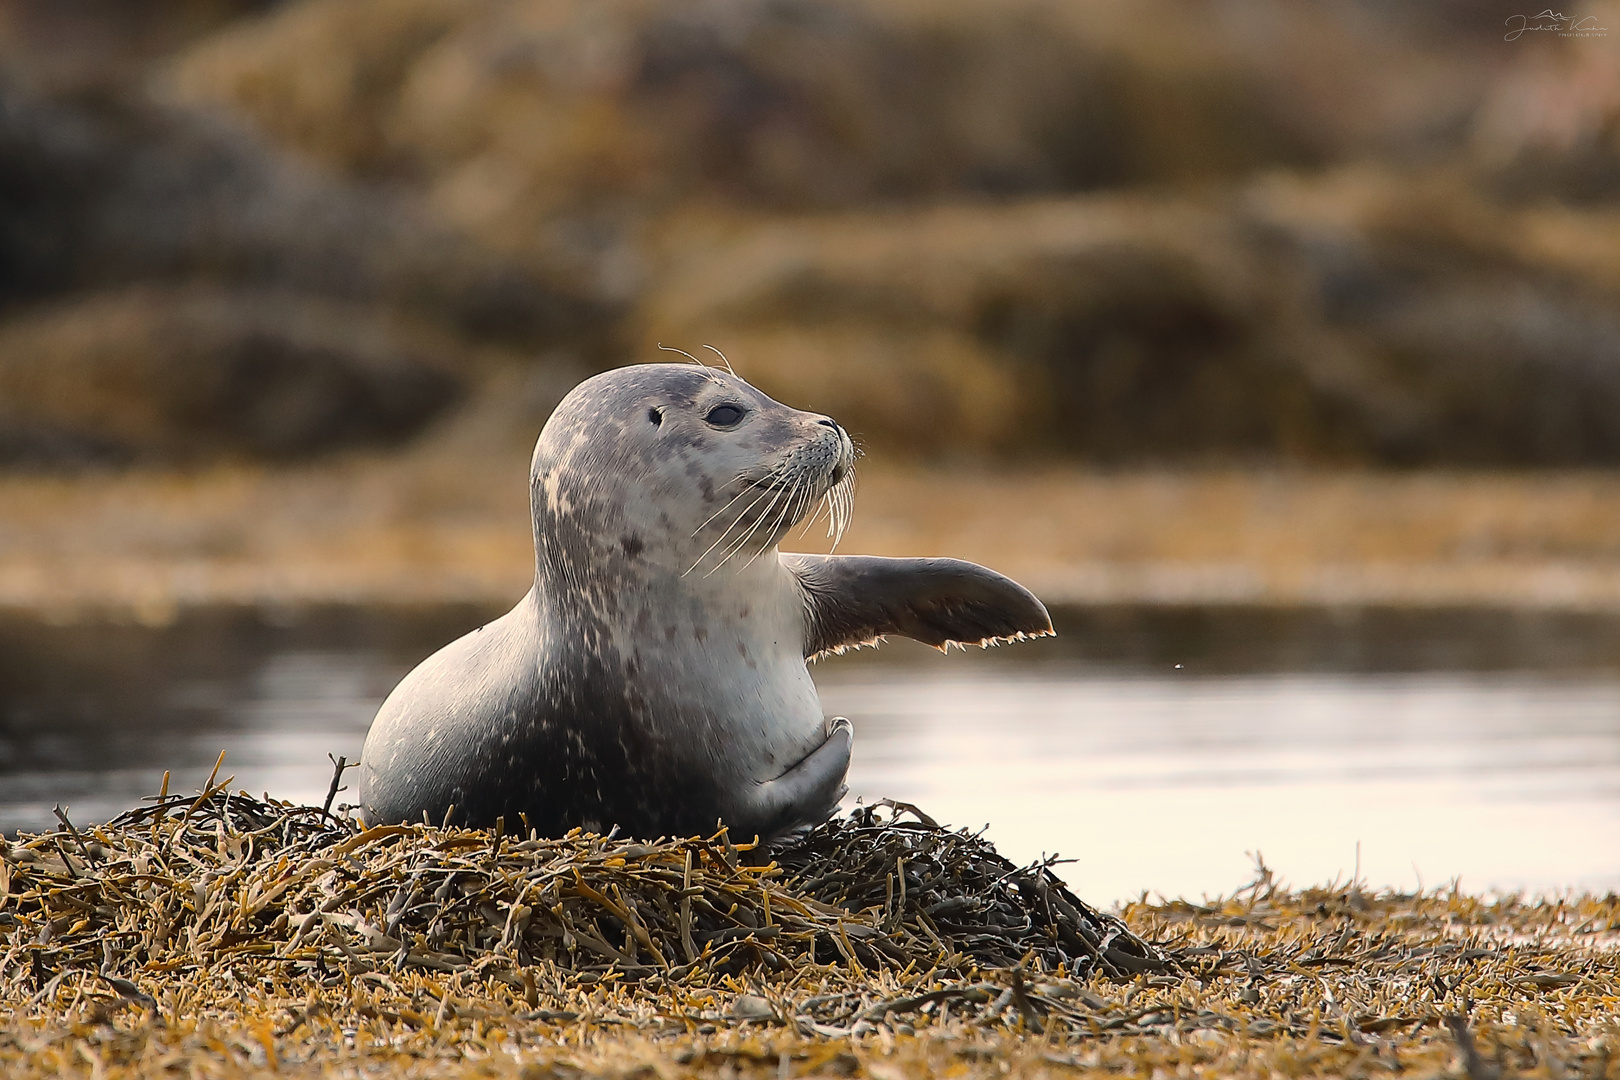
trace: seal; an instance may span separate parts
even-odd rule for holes
[[[648,364],[616,369],[584,381],[568,394],[545,424],[532,457],[530,484],[535,554],[535,584],[510,612],[442,648],[405,676],[381,706],[361,753],[360,799],[367,824],[429,820],[559,835],[576,826],[643,837],[708,833],[723,821],[737,835],[769,838],[826,819],[844,794],[853,733],[847,719],[824,717],[806,660],[902,634],[935,646],[990,643],[1053,633],[1047,610],[1029,591],[989,569],[961,560],[780,553],[778,542],[815,507],[836,542],[850,514],[855,450],[847,433],[829,417],[787,408],[730,373],[700,365]]]

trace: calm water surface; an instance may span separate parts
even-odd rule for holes
[[[1100,903],[1145,891],[1194,896],[1231,890],[1249,879],[1253,851],[1296,884],[1355,873],[1379,885],[1433,885],[1458,877],[1465,889],[1620,888],[1620,624],[1597,617],[1456,613],[1113,610],[1059,613],[1060,639],[944,657],[906,642],[819,664],[814,669],[827,711],[852,717],[857,733],[850,797],[912,800],[946,823],[980,827],[1014,859],[1054,852],[1075,860],[1063,873],[1084,895]],[[239,786],[305,802],[323,799],[331,772],[326,754],[356,757],[377,704],[412,663],[489,613],[452,608],[425,612],[321,611],[273,618],[245,611],[198,612],[172,627],[50,626],[19,618],[0,620],[0,830],[45,828],[58,802],[80,823],[107,818],[156,790],[167,768],[178,790],[199,788],[221,749]]]

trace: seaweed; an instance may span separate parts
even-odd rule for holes
[[[1050,862],[1018,867],[978,834],[943,828],[906,803],[866,806],[774,846],[735,842],[727,833],[649,842],[580,832],[546,839],[524,830],[361,824],[341,813],[233,792],[215,771],[200,793],[161,795],[103,825],[79,827],[60,811],[60,828],[0,845],[0,997],[12,1014],[0,1027],[0,1067],[13,1076],[277,1072],[439,1075],[447,1058],[487,1075],[524,1074],[531,1080],[647,1068],[725,1075],[990,1073],[1093,1064],[1130,1071],[1192,1067],[1230,1075],[1456,1068],[1479,1080],[1543,1066],[1549,1075],[1617,1074],[1620,898],[1371,893],[1355,881],[1292,892],[1261,865],[1253,886],[1228,899],[1131,903],[1113,914],[1090,908],[1063,884]]]

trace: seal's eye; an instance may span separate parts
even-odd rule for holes
[[[735,426],[744,417],[744,409],[734,405],[720,405],[712,408],[705,418],[705,422],[713,426],[722,428]]]
[[[656,427],[661,426],[662,416],[661,410],[655,407],[648,410],[647,419]]]

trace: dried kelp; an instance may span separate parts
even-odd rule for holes
[[[63,827],[0,848],[0,997],[12,1014],[0,1027],[0,1067],[10,1076],[272,1073],[442,1075],[453,1060],[480,1074],[559,1080],[582,1068],[628,1075],[656,1058],[658,1071],[731,1076],[865,1073],[883,1080],[948,1071],[1030,1075],[1061,1064],[1267,1076],[1449,1066],[1506,1074],[1531,1067],[1566,1076],[1620,1076],[1620,897],[1530,902],[1440,894],[1372,894],[1353,884],[1291,893],[1263,872],[1249,890],[1223,901],[1132,905],[1116,916],[1087,908],[1045,866],[1015,867],[979,836],[939,828],[910,806],[864,808],[770,851],[716,836],[648,843],[577,833],[558,839],[419,825],[366,828],[326,810],[252,798],[211,781],[200,795],[162,797],[103,826]]]
[[[849,910],[873,912],[881,932],[864,951],[858,938],[854,946],[878,964],[877,954],[900,964],[938,952],[940,966],[956,970],[970,963],[987,968],[1033,964],[1045,971],[1063,970],[1083,976],[1095,970],[1114,977],[1167,972],[1172,966],[1165,956],[1133,935],[1118,918],[1095,911],[1073,895],[1046,863],[1021,868],[1000,855],[981,835],[945,830],[912,805],[886,801],[825,823],[776,855],[798,890]]]
[[[1169,962],[1113,918],[1085,907],[1044,867],[1017,868],[979,837],[867,809],[809,832],[786,850],[780,865],[752,845],[734,845],[723,830],[712,837],[644,843],[574,832],[559,840],[466,829],[392,825],[364,829],[327,811],[267,802],[212,784],[200,797],[167,796],[86,832],[72,826],[23,841],[12,849],[11,921],[36,932],[27,952],[34,971],[218,964],[250,957],[307,968],[341,962],[348,971],[475,971],[523,986],[522,970],[537,963],[575,975],[705,981],[750,970],[781,971],[800,961],[848,965],[855,970],[934,970],[972,976],[978,969],[1033,964],[1035,969],[1085,975],[1168,970]]]

